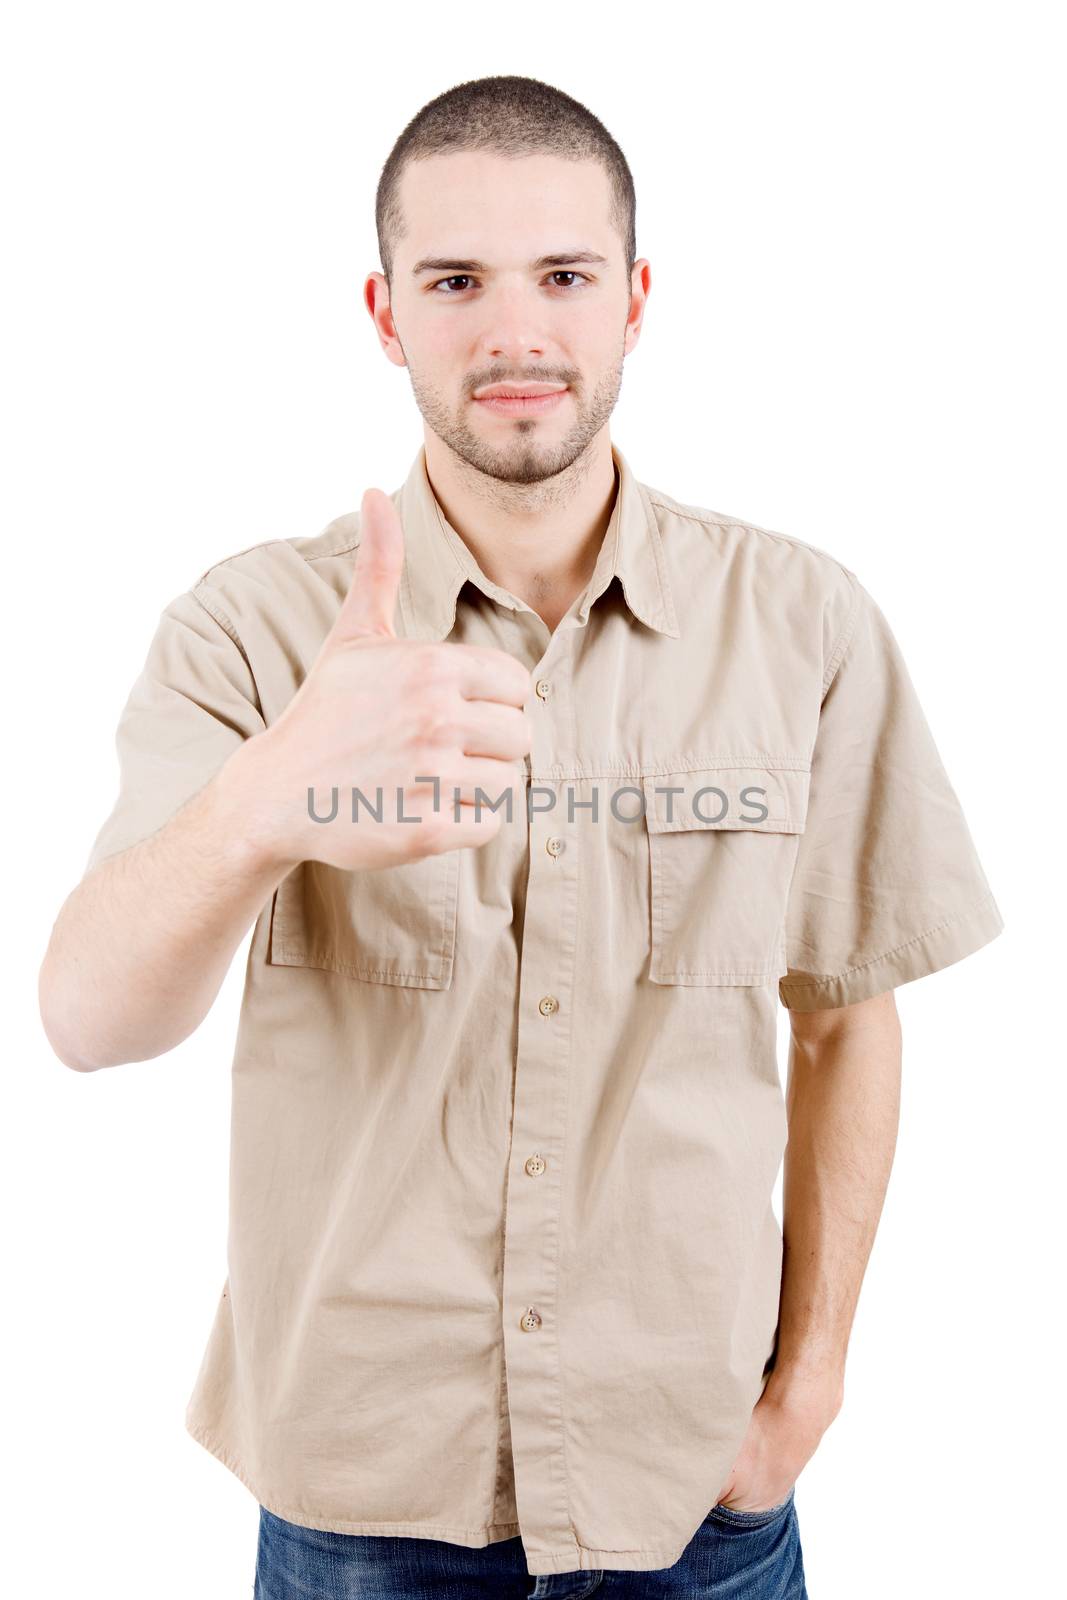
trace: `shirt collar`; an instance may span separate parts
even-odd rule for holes
[[[408,636],[441,640],[454,629],[458,593],[467,580],[508,609],[516,609],[515,595],[489,580],[458,533],[449,523],[435,495],[427,473],[425,446],[421,445],[403,486],[393,494],[405,536],[405,559],[398,600]],[[680,635],[656,513],[644,486],[636,480],[626,459],[613,443],[611,450],[617,473],[617,491],[613,509],[589,584],[584,592],[576,614],[576,624],[585,625],[590,607],[618,574],[629,610],[650,628],[676,639]]]

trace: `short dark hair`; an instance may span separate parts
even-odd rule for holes
[[[572,160],[600,160],[611,182],[613,221],[623,241],[628,277],[636,261],[636,202],[632,174],[622,150],[598,118],[582,104],[555,87],[530,77],[505,74],[462,82],[429,101],[404,127],[386,161],[377,186],[375,216],[382,271],[391,288],[394,246],[405,230],[399,200],[399,179],[407,163],[446,152],[481,149],[518,157],[543,152]]]

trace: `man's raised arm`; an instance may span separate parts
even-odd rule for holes
[[[463,846],[485,844],[502,825],[495,810],[474,810],[475,791],[494,797],[519,785],[533,727],[524,709],[529,675],[516,658],[498,649],[396,638],[392,624],[403,561],[403,531],[392,499],[376,488],[363,495],[360,542],[349,592],[307,677],[275,723],[240,743],[206,784],[151,835],[94,865],[63,903],[38,976],[41,1017],[50,1045],[65,1065],[84,1071],[155,1057],[173,1048],[195,1030],[211,1007],[242,937],[281,878],[302,860],[318,860],[343,870],[385,867]],[[306,795],[313,789],[319,813],[323,795],[342,784],[384,794],[384,821],[324,824],[313,821]],[[439,779],[442,805],[434,812],[435,785],[415,776]],[[404,797],[393,818],[388,809],[398,790]],[[458,793],[461,819],[454,818],[452,798]],[[414,828],[395,819],[421,817]]]

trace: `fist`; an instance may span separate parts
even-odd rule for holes
[[[511,791],[511,813],[525,802],[524,757],[531,747],[532,724],[524,708],[530,686],[528,671],[509,653],[490,647],[397,638],[392,624],[404,558],[403,531],[396,508],[385,492],[373,487],[362,496],[360,542],[349,587],[336,620],[301,687],[273,725],[244,748],[256,752],[256,822],[274,856],[290,864],[314,859],[342,869],[385,867],[492,839],[508,814],[506,791]],[[363,795],[353,819],[353,792]],[[503,798],[500,812],[486,808]]]

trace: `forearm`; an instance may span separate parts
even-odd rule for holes
[[[901,1033],[892,993],[858,1005],[812,1015],[793,1014],[786,1102],[789,1128],[783,1176],[783,1268],[776,1367],[767,1387],[778,1401],[835,1409],[841,1402],[847,1346],[864,1273],[881,1213],[894,1154],[899,1118]]]
[[[177,1045],[198,1027],[217,994],[238,944],[290,863],[277,858],[252,827],[254,766],[246,758],[246,745],[157,833],[96,866],[68,896],[55,922],[39,976],[41,1018],[53,1050],[67,1064],[83,1071],[156,1057]]]

